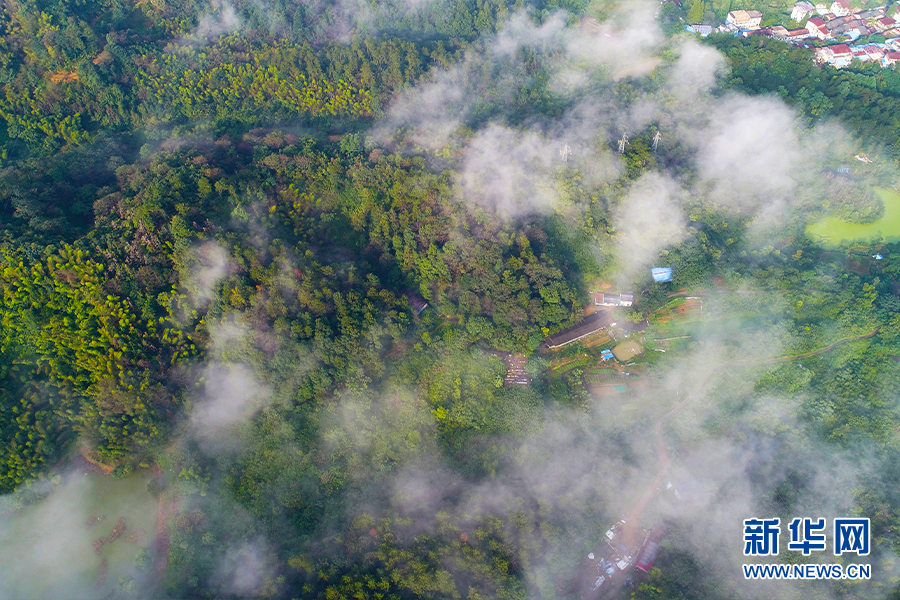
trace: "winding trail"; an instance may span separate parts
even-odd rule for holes
[[[877,327],[867,334],[844,338],[818,350],[801,354],[755,361],[739,361],[721,364],[708,370],[693,390],[685,396],[684,400],[661,417],[655,424],[655,434],[657,442],[657,453],[660,466],[656,476],[628,513],[628,519],[623,528],[622,534],[625,545],[633,552],[639,550],[634,545],[641,530],[638,525],[642,513],[670,467],[670,460],[667,454],[664,440],[662,434],[663,428],[667,421],[676,415],[695,399],[698,394],[706,385],[713,376],[723,369],[738,367],[752,367],[793,361],[823,354],[845,343],[873,337],[879,332]],[[635,561],[637,556],[633,554]]]
[[[80,451],[81,456],[88,462],[102,470],[106,474],[110,474],[114,470],[114,466],[107,465],[90,456],[91,453],[88,451],[87,447],[82,447]]]

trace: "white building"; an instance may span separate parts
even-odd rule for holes
[[[849,0],[834,0],[830,7],[832,13],[839,17],[849,15],[851,12],[851,8]]]
[[[756,10],[737,10],[727,13],[726,23],[732,24],[743,30],[756,30],[760,28],[762,13]]]
[[[806,24],[806,28],[809,33],[810,37],[816,37],[822,40],[828,39],[831,35],[826,26],[824,20],[820,17],[811,17]]]
[[[816,6],[809,2],[804,0],[797,3],[794,7],[791,14],[791,20],[799,23],[801,22],[816,12]]]

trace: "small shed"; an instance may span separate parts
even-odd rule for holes
[[[673,269],[670,267],[658,267],[654,268],[651,268],[651,275],[655,283],[656,282],[668,282],[672,281],[673,275]]]
[[[428,306],[428,303],[422,298],[416,294],[411,292],[406,292],[405,294],[407,298],[408,303],[411,309],[418,315]]]
[[[659,544],[653,541],[648,541],[640,555],[639,559],[635,566],[638,569],[646,573],[649,573],[653,566],[658,555],[660,548]]]

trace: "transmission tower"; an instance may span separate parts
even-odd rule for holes
[[[661,132],[657,131],[653,139],[652,148],[652,152],[656,152],[659,142],[661,138]]]
[[[622,138],[619,142],[618,152],[620,156],[621,155],[624,154],[625,148],[628,143],[628,139],[627,132],[623,134]]]
[[[564,147],[561,151],[560,149],[560,154],[562,157],[563,162],[567,162],[568,161],[568,157],[571,155],[571,151],[569,146],[568,143],[565,143]]]

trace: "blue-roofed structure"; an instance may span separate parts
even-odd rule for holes
[[[668,282],[672,281],[673,275],[673,269],[670,267],[659,267],[651,269],[651,274],[654,282]]]
[[[710,25],[706,25],[698,24],[696,25],[689,25],[685,26],[685,31],[698,34],[702,37],[706,37],[710,35],[715,29]]]

